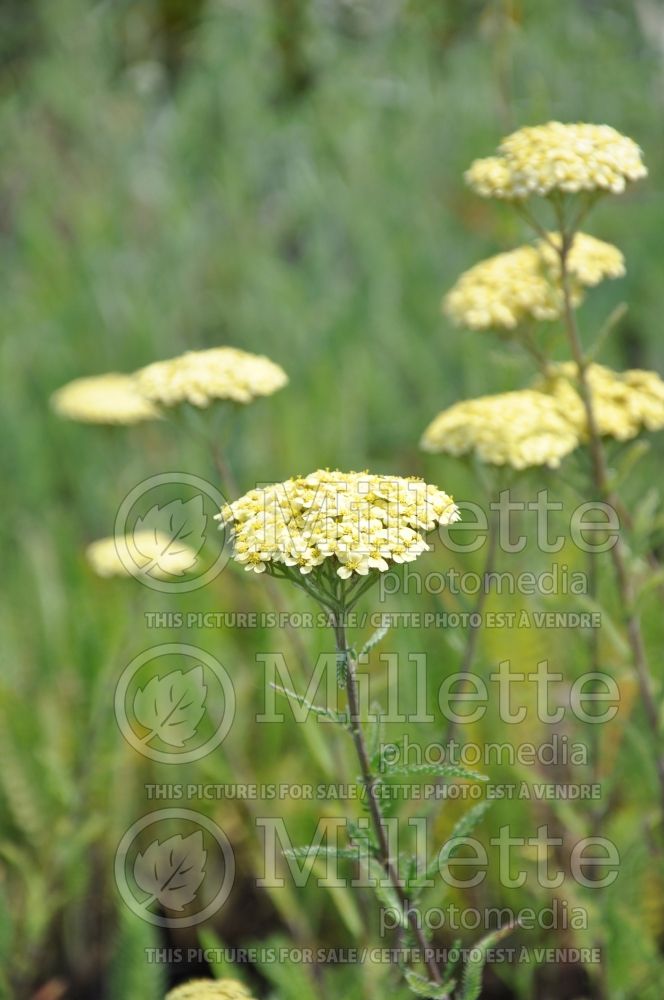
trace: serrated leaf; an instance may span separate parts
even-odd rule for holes
[[[196,562],[197,557],[204,544],[207,516],[204,511],[204,501],[200,494],[186,501],[177,498],[163,506],[155,505],[142,517],[137,518],[131,539],[134,547],[148,563],[142,569],[147,573],[155,571],[174,576],[184,575]],[[138,533],[145,533],[149,544],[138,544]]]
[[[493,804],[490,800],[483,800],[472,807],[457,821],[447,841],[468,836],[481,820],[484,815]],[[435,856],[435,860],[429,864],[423,874],[412,882],[412,887],[416,889],[422,887],[423,883],[431,879],[439,871],[440,858],[446,859],[444,843]]]
[[[392,764],[381,761],[381,773],[389,775],[401,774],[406,775],[433,775],[441,777],[455,778],[480,781],[485,782],[489,780],[488,776],[472,770],[467,769],[459,765],[449,764],[424,764],[410,765]]]
[[[287,858],[294,859],[314,857],[335,857],[345,859],[357,860],[360,856],[359,848],[338,848],[330,846],[317,845],[307,845],[293,848],[284,849],[282,853]]]
[[[347,717],[346,713],[339,712],[311,702],[297,693],[289,689],[271,682],[271,687],[276,691],[294,701],[301,706],[319,717],[323,717],[342,724],[347,724]]]
[[[409,988],[415,995],[430,998],[433,1000],[448,1000],[450,993],[454,988],[456,980],[450,979],[440,984],[435,983],[420,975],[411,969],[404,969],[404,977]]]
[[[170,910],[180,911],[194,899],[204,877],[207,853],[204,849],[202,831],[197,831],[184,838],[178,834],[161,843],[156,839],[143,854],[139,852],[134,863],[134,877],[138,886],[151,897],[142,904],[146,909],[154,900]]]
[[[204,713],[207,693],[202,664],[184,673],[177,670],[163,676],[155,676],[141,689],[136,692],[133,703],[134,718],[150,733],[142,740],[146,744],[157,737],[170,747],[180,748],[193,736]]]
[[[472,947],[469,958],[465,966],[462,984],[462,991],[459,1000],[476,1000],[480,996],[482,984],[482,974],[486,961],[487,951],[514,930],[514,925],[510,924],[487,935],[477,944]]]
[[[371,650],[383,640],[390,630],[390,626],[389,623],[377,628],[361,648],[360,655],[368,654]]]

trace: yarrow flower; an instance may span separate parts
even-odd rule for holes
[[[623,441],[634,437],[642,430],[654,431],[664,429],[664,382],[656,372],[636,369],[618,372],[599,364],[591,364],[586,372],[592,398],[594,415],[599,434]],[[566,419],[583,439],[588,438],[586,413],[578,383],[578,369],[574,361],[551,365],[548,377],[540,377],[535,384],[539,391],[548,393],[555,400]]]
[[[340,579],[387,571],[390,563],[411,562],[429,548],[424,536],[438,525],[450,524],[459,519],[458,509],[449,495],[417,478],[403,478],[352,472],[318,470],[305,477],[294,478],[275,485],[255,489],[223,508],[218,518],[232,529],[234,537],[234,558],[247,569],[259,573],[294,567],[305,576],[326,563]]]
[[[181,576],[193,567],[196,561],[197,555],[190,547],[160,531],[146,530],[136,530],[133,534],[122,537],[107,537],[91,543],[86,550],[87,560],[97,575],[106,578],[116,576],[146,575],[158,579],[165,580],[174,576]]]
[[[257,397],[270,395],[287,384],[287,376],[281,367],[266,357],[252,354],[232,347],[220,347],[207,350],[187,352],[179,357],[150,364],[136,373],[137,387],[148,399],[170,407],[186,401],[196,407],[206,407],[215,399],[224,399],[239,403],[249,403]]]
[[[528,320],[555,320],[562,314],[563,296],[560,277],[560,261],[555,248],[560,238],[558,233],[549,233],[549,242],[543,239],[532,245],[526,245],[509,252],[499,254],[481,262],[462,274],[443,301],[443,310],[455,324],[474,330],[495,329],[511,330]],[[571,276],[573,305],[579,305],[583,298],[584,288],[596,285],[604,278],[615,278],[624,275],[624,259],[622,253],[612,245],[585,234],[577,233],[569,254],[568,265]]]
[[[546,124],[519,129],[502,141],[495,156],[476,160],[465,174],[466,183],[479,195],[510,200],[524,199],[532,195],[546,196],[553,191],[572,193],[583,191],[605,191],[620,193],[625,189],[626,183],[645,177],[647,173],[639,146],[632,140],[608,125],[568,124],[553,121]]]
[[[110,373],[97,376],[79,378],[63,386],[52,395],[51,400],[52,409],[60,416],[80,422],[106,424],[130,425],[146,420],[159,418],[160,414],[155,405],[140,392],[132,376],[115,373]]]
[[[554,468],[559,466],[562,458],[575,449],[579,442],[578,432],[565,420],[556,401],[550,396],[534,390],[523,390],[482,397],[460,402],[441,412],[426,429],[421,440],[421,449],[431,452],[443,452],[456,456],[474,453],[481,461],[500,466],[508,465],[519,470],[529,467],[545,465]]]
[[[167,993],[165,1000],[252,1000],[250,993],[244,985],[236,980],[223,979],[221,980],[192,980],[176,987]]]

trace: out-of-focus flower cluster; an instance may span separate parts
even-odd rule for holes
[[[656,372],[636,369],[618,372],[599,364],[591,364],[586,372],[592,399],[594,414],[599,434],[621,440],[629,440],[643,430],[656,431],[664,428],[664,382]],[[578,382],[578,369],[573,361],[551,366],[550,375],[537,379],[536,388],[551,395],[569,423],[584,440],[587,436],[587,423],[586,414]]]
[[[223,979],[221,980],[192,980],[176,987],[167,993],[165,1000],[252,1000],[250,993],[244,985],[236,980]]]
[[[283,369],[266,357],[252,354],[230,347],[222,347],[203,351],[192,351],[170,360],[153,363],[137,372],[136,378],[139,391],[149,399],[165,406],[173,406],[185,401],[197,407],[205,407],[216,399],[224,399],[239,403],[249,403],[257,397],[269,395],[283,387],[288,381]]]
[[[182,576],[196,563],[196,553],[188,546],[179,540],[175,540],[162,532],[149,530],[136,530],[133,534],[122,537],[107,537],[91,543],[86,550],[86,556],[94,572],[101,577],[148,575],[158,579],[168,579],[174,576]]]
[[[112,373],[76,379],[55,392],[51,398],[52,407],[59,416],[80,422],[91,423],[128,425],[160,417],[158,409],[138,390],[135,380],[129,375]]]
[[[647,173],[639,146],[632,140],[608,125],[568,124],[553,121],[546,124],[519,129],[501,142],[496,155],[475,161],[465,174],[466,182],[480,196],[514,200],[524,199],[532,195],[546,196],[554,191],[573,193],[588,191],[622,192],[628,182],[644,177]]]
[[[517,469],[544,465],[554,468],[559,466],[562,458],[575,449],[579,442],[578,432],[565,418],[555,398],[534,390],[522,390],[463,401],[453,405],[439,414],[425,431],[420,446],[429,452],[443,452],[457,456],[473,453],[483,462],[501,466],[507,465]]]
[[[297,568],[305,576],[328,560],[338,576],[346,580],[354,574],[365,576],[371,571],[386,571],[391,563],[411,562],[429,548],[423,536],[440,524],[450,524],[459,519],[457,507],[449,495],[417,478],[403,478],[362,473],[319,470],[309,475],[251,491],[233,503],[224,507],[218,517],[223,523],[232,527],[234,535],[234,558],[247,569],[260,573],[277,566]]]
[[[563,310],[563,297],[560,278],[560,260],[555,248],[560,238],[558,233],[550,233],[551,244],[543,239],[532,245],[526,245],[509,252],[499,254],[481,262],[462,274],[443,302],[443,310],[455,324],[476,330],[491,329],[512,330],[528,320],[556,320]],[[615,278],[624,275],[624,259],[622,253],[612,245],[580,232],[575,238],[567,261],[572,280],[572,300],[575,307],[582,301],[584,288],[596,285],[604,278]]]
[[[132,424],[161,417],[161,408],[176,406],[184,401],[198,407],[206,407],[216,399],[246,404],[259,397],[270,395],[288,383],[287,376],[281,367],[267,358],[229,347],[221,347],[202,351],[188,352],[176,358],[154,363],[133,374],[109,374],[77,379],[57,390],[50,399],[53,409],[60,416],[83,422],[105,424]]]

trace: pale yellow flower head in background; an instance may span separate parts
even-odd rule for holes
[[[64,418],[88,423],[128,425],[160,417],[160,413],[153,403],[140,392],[132,376],[115,373],[110,373],[103,375],[79,378],[67,384],[55,392],[51,398],[51,405],[55,413]]]
[[[577,447],[579,440],[578,433],[561,412],[555,398],[534,390],[522,390],[467,400],[455,404],[440,413],[425,431],[421,440],[421,449],[431,452],[442,452],[457,456],[474,453],[481,461],[495,465],[512,467],[519,470],[534,466],[558,467],[562,459]]]
[[[559,318],[564,307],[560,276],[560,262],[554,247],[543,238],[532,245],[526,245],[484,260],[462,274],[443,301],[443,311],[457,325],[476,330],[492,329],[510,331],[527,321],[550,321]],[[572,278],[572,302],[576,306],[581,303],[585,288],[598,284],[602,279],[621,277],[624,273],[624,259],[622,253],[613,245],[579,232],[575,238],[567,261]],[[559,233],[549,233],[549,239],[555,244],[559,239]]]
[[[294,567],[305,576],[330,559],[332,571],[342,579],[388,570],[390,563],[411,562],[429,548],[424,536],[438,525],[454,523],[459,517],[458,509],[449,495],[420,479],[324,470],[319,470],[305,477],[294,478],[265,488],[256,488],[223,509],[218,519],[232,528],[234,537],[234,558],[247,569],[259,573],[280,567]]]
[[[641,430],[654,431],[664,429],[664,382],[657,373],[638,369],[618,372],[599,364],[590,364],[587,375],[592,397],[594,415],[599,433],[623,441],[635,437]],[[551,366],[549,377],[540,377],[536,383],[537,390],[550,394],[557,403],[565,417],[583,439],[587,439],[587,426],[586,413],[577,380],[577,365],[573,362],[565,362]]]
[[[151,530],[138,530],[123,538],[109,537],[92,542],[86,549],[86,557],[91,567],[98,576],[106,578],[117,576],[138,576],[143,575],[162,580],[167,580],[172,577],[180,577],[193,567],[198,556],[191,548],[181,541],[173,538],[162,532]]]
[[[555,191],[570,193],[601,191],[621,193],[628,183],[645,177],[647,173],[639,146],[632,140],[608,125],[568,124],[553,121],[546,124],[518,129],[502,141],[495,156],[476,160],[464,175],[468,185],[481,196],[512,200],[524,199],[532,195],[546,196]]]
[[[167,993],[165,1000],[252,1000],[250,993],[244,985],[236,980],[223,979],[221,980],[192,980],[176,987]]]
[[[287,376],[281,367],[266,357],[252,354],[232,347],[220,347],[207,350],[187,352],[175,358],[150,364],[136,373],[137,387],[149,399],[168,407],[185,402],[198,407],[207,407],[212,401],[220,399],[245,404],[258,397],[270,395],[287,384]]]

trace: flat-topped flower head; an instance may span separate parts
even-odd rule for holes
[[[167,993],[165,1000],[252,1000],[250,993],[243,984],[235,980],[226,979],[216,980],[191,980],[174,988]]]
[[[558,233],[550,233],[548,242],[544,239],[492,257],[481,262],[462,274],[443,301],[443,311],[457,325],[476,330],[512,330],[529,321],[548,321],[557,319],[563,312],[563,295],[560,277],[560,261],[554,246],[560,238]],[[575,238],[569,254],[568,265],[571,276],[573,305],[579,305],[583,298],[584,288],[598,284],[604,278],[615,278],[624,275],[624,259],[622,253],[613,245],[579,232]]]
[[[147,576],[161,580],[182,576],[194,566],[198,555],[189,546],[159,531],[145,530],[137,530],[124,537],[107,537],[91,543],[86,550],[86,557],[91,567],[98,576],[106,578],[117,576]]]
[[[495,156],[475,161],[465,175],[466,183],[481,196],[512,200],[524,199],[532,195],[546,196],[555,191],[570,193],[601,191],[621,193],[628,183],[645,177],[647,173],[639,146],[632,140],[608,125],[568,124],[553,121],[546,124],[519,129],[502,141]]]
[[[654,431],[664,429],[664,382],[656,372],[636,369],[618,372],[599,364],[591,364],[587,370],[587,378],[591,393],[595,420],[599,434],[623,441],[631,439],[643,430]],[[575,362],[565,362],[551,366],[550,373],[547,378],[541,377],[536,383],[538,390],[549,393],[557,403],[561,411],[583,440],[588,438],[586,413],[578,381],[578,370]]]
[[[477,398],[460,402],[441,412],[425,431],[421,441],[422,450],[461,456],[473,453],[483,462],[501,466],[507,465],[519,470],[534,466],[558,467],[562,459],[579,444],[578,434],[561,413],[557,402],[546,394],[532,390],[522,390]]]
[[[67,384],[55,392],[51,398],[51,405],[55,413],[64,418],[87,423],[129,425],[160,417],[160,413],[153,403],[140,392],[132,376],[114,373],[103,375],[79,378]]]
[[[232,528],[234,539],[234,558],[248,570],[279,572],[292,567],[305,576],[320,567],[343,579],[387,571],[391,563],[411,562],[429,548],[424,536],[438,525],[450,524],[459,519],[458,509],[449,495],[420,479],[324,470],[319,470],[309,475],[251,491],[222,510],[218,519]]]
[[[232,347],[220,347],[207,350],[187,352],[179,357],[150,364],[136,373],[137,387],[149,399],[169,407],[185,402],[198,407],[206,407],[215,400],[229,400],[236,403],[246,404],[258,397],[270,395],[287,384],[287,376],[281,367],[266,357],[252,354]]]

